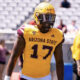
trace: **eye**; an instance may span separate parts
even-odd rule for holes
[[[51,13],[51,21],[55,21],[55,15],[52,15]]]
[[[43,20],[43,15],[41,13],[38,17],[38,18],[40,21]]]
[[[49,18],[49,14],[46,14],[46,19],[48,22]]]

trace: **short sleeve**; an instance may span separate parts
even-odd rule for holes
[[[59,44],[64,42],[64,35],[62,31],[58,29],[56,29],[56,35],[57,35],[59,40]]]
[[[24,32],[25,25],[23,25],[17,30],[17,34],[20,36],[23,36]]]

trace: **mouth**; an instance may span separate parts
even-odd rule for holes
[[[49,31],[51,27],[50,23],[46,22],[42,23],[42,25],[40,29],[41,32],[45,33]]]
[[[42,32],[48,32],[49,31],[51,27],[49,26],[43,26],[42,30],[44,31]]]

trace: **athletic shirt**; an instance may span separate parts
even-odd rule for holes
[[[71,47],[72,54],[72,58],[76,60],[80,60],[80,31],[76,36],[74,40],[73,45]]]
[[[19,29],[18,30],[18,34],[24,37],[26,43],[25,46],[24,53],[23,51],[24,57],[23,55],[24,59],[23,65],[22,72],[23,75],[35,78],[38,78],[46,76],[50,73],[50,64],[53,53],[55,51],[56,45],[57,47],[59,43],[60,44],[63,40],[63,33],[59,30],[55,28],[51,28],[49,32],[45,33],[40,32],[38,28],[36,27],[38,26],[29,25],[25,24]]]

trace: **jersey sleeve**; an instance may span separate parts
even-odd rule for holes
[[[58,29],[57,28],[56,32],[59,42],[59,44],[64,42],[64,35],[62,31]]]
[[[62,31],[60,29],[61,36],[60,34],[61,38],[61,42],[59,43],[63,43],[65,39],[64,40],[64,35]]]
[[[24,32],[25,25],[24,24],[17,30],[17,34],[20,36],[23,36]]]

